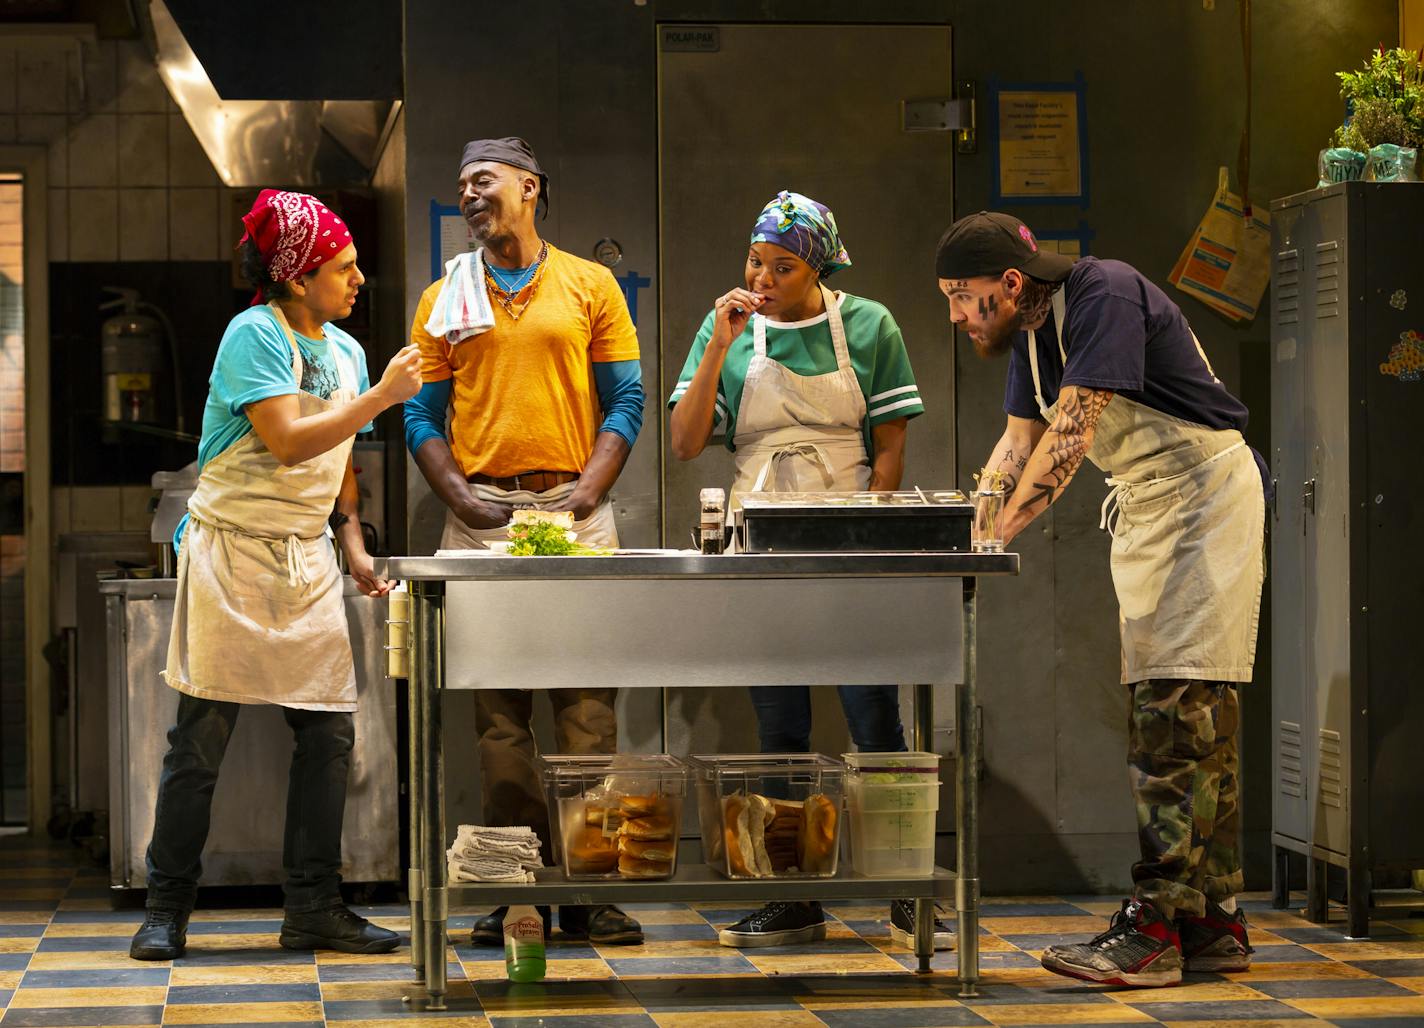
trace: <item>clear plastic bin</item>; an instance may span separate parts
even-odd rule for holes
[[[688,762],[696,785],[704,861],[720,873],[735,879],[778,877],[831,877],[836,874],[841,833],[844,766],[820,754],[693,755]]]
[[[905,877],[928,876],[933,873],[936,814],[939,800],[939,755],[922,752],[844,754],[851,839],[851,862],[855,872],[868,877]]]
[[[687,766],[667,753],[646,755],[550,755],[541,757],[551,828],[555,840],[556,856],[570,880],[634,879],[643,880],[669,879],[675,872],[683,802],[687,788]]]

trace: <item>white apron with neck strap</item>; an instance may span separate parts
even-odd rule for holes
[[[871,473],[862,429],[868,407],[851,361],[839,307],[840,297],[820,285],[836,359],[836,370],[822,375],[800,376],[766,355],[766,317],[752,315],[754,353],[749,363],[738,410],[734,457],[736,474],[728,509],[736,508],[741,493],[759,491],[862,491],[869,487]]]
[[[309,710],[355,711],[357,705],[354,667],[343,601],[343,581],[325,528],[344,476],[355,435],[326,452],[294,466],[283,466],[263,443],[255,429],[204,466],[189,505],[190,519],[181,541],[172,631],[164,679],[181,692],[218,701],[273,704]],[[330,348],[342,384],[327,401],[300,390],[304,361],[282,310],[270,307],[292,350],[292,372],[298,386],[299,416],[306,417],[350,403],[358,393],[354,369],[335,343]]]
[[[1252,678],[1264,568],[1264,492],[1254,458],[1239,431],[1214,429],[1173,417],[1115,393],[1100,415],[1087,457],[1110,476],[1105,480],[1111,489],[1103,504],[1101,527],[1111,534],[1111,571],[1119,604],[1123,683],[1159,678],[1244,682]],[[1036,401],[1043,418],[1051,425],[1058,409],[1043,402],[1036,333],[1028,331],[1028,354]],[[1060,357],[1066,367],[1066,286],[1052,297]],[[1193,333],[1202,361],[1210,366]]]

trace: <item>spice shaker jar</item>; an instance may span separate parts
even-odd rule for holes
[[[701,553],[706,554],[722,554],[724,550],[724,530],[726,507],[724,490],[720,488],[705,488],[700,491],[700,533]]]

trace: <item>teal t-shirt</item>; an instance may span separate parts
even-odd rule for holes
[[[851,362],[867,404],[867,416],[864,425],[868,451],[871,445],[870,429],[877,424],[900,417],[912,418],[925,412],[901,333],[891,313],[878,302],[842,292],[839,306]],[[766,321],[767,356],[798,375],[826,375],[836,369],[835,351],[826,312],[798,323]],[[732,342],[722,367],[714,411],[714,433],[723,434],[726,447],[735,451],[736,421],[747,371],[755,346],[752,322]],[[671,409],[685,393],[701,361],[713,331],[715,313],[706,314],[668,403]]]
[[[353,337],[331,323],[323,324],[323,339],[313,339],[294,333],[303,362],[301,387],[293,377],[291,347],[270,306],[257,305],[232,318],[222,338],[210,377],[198,454],[198,470],[254,430],[245,410],[247,405],[276,396],[305,392],[325,400],[342,384],[335,353],[344,354],[355,374],[355,387],[360,394],[371,388],[364,349]],[[175,531],[175,548],[179,543],[188,519],[186,514]],[[359,431],[370,432],[375,427],[369,423]]]

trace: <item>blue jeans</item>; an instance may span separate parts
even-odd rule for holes
[[[148,907],[187,914],[193,909],[209,825],[211,803],[219,769],[242,705],[181,694],[175,723],[168,733],[169,746],[160,779],[153,835],[147,851]],[[283,851],[285,907],[288,912],[299,913],[323,909],[340,902],[341,835],[354,732],[351,712],[311,711],[282,707],[282,712],[296,737],[289,777]]]
[[[751,686],[749,690],[757,717],[760,746],[763,753],[783,752],[798,753],[809,751],[812,722],[810,690],[809,686]],[[872,752],[899,752],[907,749],[899,713],[898,686],[894,685],[837,686],[852,739],[858,750]]]

